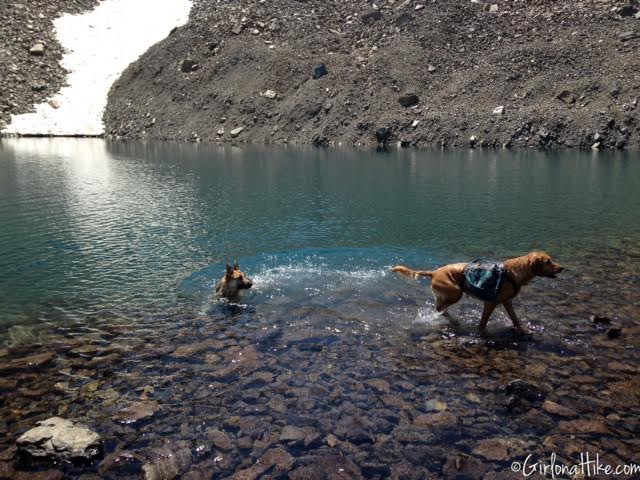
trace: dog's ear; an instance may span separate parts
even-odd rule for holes
[[[228,264],[226,264],[226,275],[230,277],[231,276],[232,276],[234,271],[234,267]]]
[[[529,254],[529,260],[531,268],[532,273],[536,275],[540,275],[542,271],[542,267],[545,259],[541,253],[537,252],[533,252]]]
[[[234,263],[233,267],[235,270],[239,270],[239,266],[237,261],[235,260],[234,259]]]

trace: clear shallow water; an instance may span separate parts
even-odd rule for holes
[[[265,472],[277,478],[323,478],[332,472],[338,478],[454,478],[461,468],[474,478],[481,473],[510,471],[510,461],[532,455],[545,460],[552,451],[567,459],[587,450],[617,464],[637,459],[640,418],[640,306],[637,293],[640,280],[640,159],[632,154],[509,152],[399,152],[384,154],[337,150],[227,149],[198,145],[107,143],[100,140],[18,140],[0,143],[0,364],[0,452],[0,463],[12,457],[14,440],[37,421],[55,414],[83,422],[103,435],[106,458],[84,467],[57,465],[71,478],[91,471],[105,478],[140,478],[142,465],[168,461],[167,451],[180,452],[181,464],[165,466],[185,478],[223,478],[270,461],[267,452],[276,447],[293,456]],[[494,313],[488,340],[476,335],[480,305],[467,299],[453,310],[460,323],[455,326],[434,314],[428,284],[390,274],[389,267],[400,262],[425,268],[482,256],[504,259],[534,249],[546,249],[567,267],[559,280],[538,279],[517,298],[516,309],[534,331],[532,339],[514,336],[503,312]],[[214,299],[212,291],[227,262],[236,259],[256,284],[237,305]],[[122,410],[137,402],[152,402],[157,413],[139,421],[121,423]],[[504,386],[519,377],[542,391],[534,400],[507,393]],[[542,397],[571,409],[572,416],[542,405]],[[610,317],[611,326],[595,325],[590,318],[594,313]],[[10,467],[28,471],[45,467],[17,462]],[[620,328],[620,337],[608,338],[608,328]]]

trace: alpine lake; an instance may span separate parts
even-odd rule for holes
[[[226,147],[198,144],[111,142],[98,139],[3,139],[0,150],[0,478],[163,479],[498,479],[552,478],[546,464],[573,466],[586,456],[613,467],[640,463],[640,160],[639,153],[397,150],[385,153],[340,149]],[[477,334],[482,303],[467,297],[451,310],[458,323],[436,314],[428,280],[414,280],[389,271],[398,262],[421,269],[480,258],[501,260],[543,249],[566,268],[557,279],[538,278],[522,290],[513,305],[533,334],[517,335],[501,307],[493,314],[486,339]],[[55,416],[81,423],[99,434],[104,444],[99,457],[81,462],[26,458],[18,453],[15,440],[39,421]],[[254,282],[237,303],[217,298],[213,288],[234,260]],[[553,478],[584,478],[567,471]]]

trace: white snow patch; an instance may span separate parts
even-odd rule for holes
[[[62,66],[71,72],[67,78],[68,86],[63,87],[52,99],[60,106],[56,109],[47,102],[35,106],[35,113],[13,115],[10,124],[1,132],[5,134],[34,135],[101,135],[105,132],[102,117],[107,101],[108,91],[127,66],[141,56],[149,47],[165,38],[173,28],[186,23],[192,4],[191,0],[104,0],[92,11],[79,15],[66,14],[53,21],[58,40],[67,52],[61,62]]]

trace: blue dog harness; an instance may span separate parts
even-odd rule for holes
[[[511,282],[518,291],[518,288],[516,284],[509,276],[502,262],[490,262],[477,259],[472,262],[468,263],[464,270],[465,283],[466,291],[482,300],[492,302],[496,300],[505,281]]]

